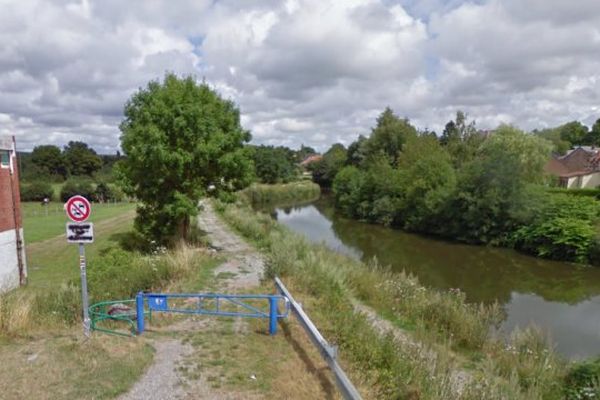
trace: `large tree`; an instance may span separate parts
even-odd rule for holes
[[[377,119],[377,125],[373,129],[367,145],[367,159],[377,160],[383,154],[391,165],[397,165],[398,157],[404,143],[411,137],[417,136],[417,131],[406,118],[402,119],[395,115],[393,111],[388,106]]]
[[[507,234],[525,222],[530,215],[528,209],[531,205],[530,193],[527,189],[532,184],[539,184],[543,182],[544,176],[543,168],[551,152],[551,144],[543,139],[523,132],[511,126],[503,125],[496,130],[494,134],[479,147],[476,158],[469,162],[460,173],[456,198],[449,209],[450,214],[445,228],[451,230],[450,235],[465,240],[485,243],[503,240]]]
[[[475,121],[468,122],[468,118],[466,114],[459,110],[456,114],[456,119],[448,122],[445,127],[440,138],[440,143],[446,147],[451,157],[456,168],[460,168],[464,164],[474,158],[477,150],[486,138],[477,131]]]
[[[578,121],[572,121],[563,125],[558,128],[559,130],[561,139],[570,143],[573,145],[580,145],[585,144],[586,138],[588,134],[588,127],[584,125]]]
[[[335,143],[323,156],[322,159],[317,162],[310,164],[309,167],[313,174],[313,181],[324,187],[331,187],[331,186],[336,175],[342,168],[346,161],[347,151],[343,145],[339,143]]]
[[[154,80],[133,95],[125,105],[125,118],[121,125],[121,146],[126,156],[119,168],[127,192],[136,197],[142,204],[138,209],[135,227],[147,237],[162,243],[168,243],[179,236],[185,238],[189,235],[190,219],[197,214],[197,200],[206,195],[215,195],[241,189],[251,182],[253,169],[252,162],[244,144],[250,140],[251,134],[240,125],[240,112],[232,101],[225,100],[205,83],[199,83],[192,77],[180,78],[173,74],[167,74],[162,82]]]
[[[256,174],[260,181],[264,183],[273,184],[279,182],[287,182],[293,179],[296,172],[296,168],[293,159],[293,152],[284,147],[262,146],[258,146],[254,148],[253,160],[255,165]],[[289,155],[290,151],[292,154],[292,161]]]
[[[38,167],[40,171],[44,172],[49,175],[60,176],[64,178],[67,174],[67,169],[64,158],[59,147],[52,145],[41,145],[35,147],[32,152],[31,157],[32,163]]]
[[[93,149],[89,147],[86,143],[78,141],[70,141],[67,146],[65,146],[63,154],[68,170],[71,175],[88,175],[90,176],[99,170],[102,166],[102,160]]]
[[[585,138],[585,143],[590,145],[599,146],[600,146],[600,118],[595,122]]]

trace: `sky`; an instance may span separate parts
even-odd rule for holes
[[[234,101],[241,110],[243,126],[252,132],[253,143],[297,147],[304,143],[324,152],[332,143],[350,144],[359,134],[368,135],[378,115],[389,105],[400,117],[407,117],[419,128],[439,132],[458,110],[463,110],[482,129],[492,129],[501,123],[510,123],[526,130],[555,126],[576,119],[589,126],[600,117],[600,0],[469,0],[186,0],[0,1],[0,135],[16,135],[19,149],[27,151],[40,144],[64,145],[71,140],[83,140],[101,153],[114,153],[119,147],[120,124],[126,99],[151,80],[161,79],[167,71],[204,79],[224,97]]]

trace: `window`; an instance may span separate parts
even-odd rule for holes
[[[0,166],[3,168],[9,168],[10,166],[10,151],[6,150],[0,150]]]

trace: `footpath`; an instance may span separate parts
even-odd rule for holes
[[[248,399],[250,394],[212,389],[212,385],[200,375],[192,379],[184,374],[180,367],[183,360],[194,352],[190,343],[183,343],[183,335],[177,334],[203,329],[215,329],[217,321],[206,316],[192,316],[160,331],[169,333],[152,340],[151,344],[156,350],[153,364],[133,387],[129,392],[119,397],[118,400],[159,400],[182,399]],[[243,293],[247,290],[258,286],[264,266],[263,257],[221,223],[209,202],[204,202],[198,220],[198,227],[206,234],[211,245],[226,260],[214,270],[215,276],[220,277],[218,290],[227,293]],[[246,322],[238,318],[234,321],[237,326]]]

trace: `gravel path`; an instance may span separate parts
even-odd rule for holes
[[[202,377],[194,381],[190,381],[177,372],[177,364],[193,351],[192,347],[176,339],[157,338],[153,340],[152,344],[156,351],[153,364],[133,387],[129,392],[119,397],[118,400],[169,400],[176,399],[223,400],[248,399],[248,394],[228,393],[211,389],[211,385],[204,381]],[[244,292],[244,289],[259,285],[264,265],[262,257],[228,228],[217,216],[210,202],[206,201],[199,205],[203,208],[198,218],[198,225],[200,229],[206,232],[211,245],[228,259],[215,269],[215,275],[222,274],[225,278],[220,281],[222,285],[221,291],[229,293]],[[210,327],[212,319],[207,318],[191,317],[171,326],[166,330],[173,332],[179,331],[183,332],[195,329]],[[241,320],[236,322],[237,326],[242,324]],[[238,329],[244,329],[241,325]]]
[[[154,362],[144,375],[134,386],[129,392],[119,397],[118,400],[157,399],[170,400],[182,398],[185,393],[184,389],[182,385],[183,381],[177,374],[175,369],[177,364],[185,355],[189,354],[192,350],[191,346],[182,344],[179,340],[169,339],[171,340],[156,341],[152,344],[156,351]]]
[[[231,278],[225,280],[224,284],[229,293],[235,293],[242,289],[258,286],[261,278],[264,266],[264,261],[261,255],[257,253],[254,249],[232,232],[217,216],[210,202],[205,201],[200,204],[203,209],[198,218],[198,225],[200,229],[207,233],[211,244],[214,248],[221,252],[227,257],[228,260],[215,269],[215,274],[232,274]]]

